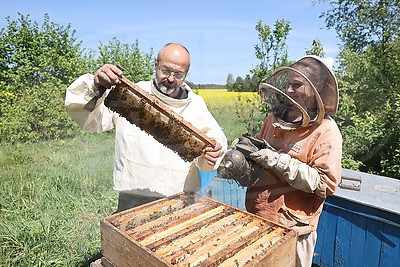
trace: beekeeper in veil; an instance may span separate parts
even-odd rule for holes
[[[297,266],[311,266],[316,237],[317,224],[326,196],[334,192],[341,178],[342,137],[338,128],[331,116],[336,114],[338,107],[338,88],[336,79],[332,69],[332,58],[325,59],[315,56],[305,56],[288,67],[279,68],[264,82],[259,87],[261,97],[271,109],[271,113],[267,117],[257,137],[266,141],[271,146],[250,154],[250,158],[264,169],[260,177],[255,184],[247,188],[246,197],[246,209],[251,212],[296,230],[298,234],[297,255]]]

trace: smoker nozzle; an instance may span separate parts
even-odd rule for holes
[[[227,168],[225,169],[229,169],[233,167],[233,165],[232,161],[227,161],[224,163],[220,165],[224,165],[221,167]]]

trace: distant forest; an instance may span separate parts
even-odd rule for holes
[[[193,89],[224,89],[226,88],[226,84],[196,84],[189,81],[184,81]]]

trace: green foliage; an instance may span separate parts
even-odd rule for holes
[[[255,54],[257,58],[260,62],[259,66],[255,68],[252,72],[261,80],[267,78],[269,72],[275,69],[280,66],[287,64],[288,60],[288,54],[286,42],[288,34],[291,29],[290,22],[283,19],[276,21],[273,30],[270,26],[262,24],[262,20],[259,20],[256,26],[256,29],[258,33],[258,37],[260,43],[255,45]]]
[[[64,27],[50,21],[49,16],[45,13],[43,22],[40,27],[39,22],[33,22],[29,19],[29,15],[25,16],[19,13],[19,17],[16,21],[7,16],[8,27],[0,29],[0,86],[3,91],[13,93],[19,96],[29,87],[40,87],[45,83],[64,84],[68,84],[72,82],[76,76],[84,73],[88,64],[81,59],[83,51],[80,47],[80,43],[76,43],[73,30],[71,30],[70,25]]]
[[[305,54],[308,55],[315,55],[323,58],[324,56],[325,58],[325,53],[323,49],[323,47],[321,41],[317,38],[312,41],[311,48],[305,51]]]
[[[60,93],[60,89],[52,87],[47,88],[27,88],[24,94],[14,101],[10,107],[5,109],[5,111],[0,119],[0,140],[11,142],[24,142],[42,140],[46,140],[61,139],[72,135],[78,128],[69,117],[66,112],[64,106],[64,101]]]
[[[242,77],[238,76],[235,81],[231,86],[232,86],[232,91],[239,92],[256,92],[258,91],[258,87],[259,81],[258,77],[255,75],[249,76],[251,75],[247,74],[244,80]]]
[[[196,84],[191,82],[187,80],[185,80],[185,83],[192,89],[226,89],[225,85],[220,84],[208,83]]]
[[[226,88],[229,92],[232,91],[233,91],[234,80],[233,75],[232,73],[229,73],[227,77],[226,84]]]
[[[237,99],[235,110],[238,119],[242,121],[247,127],[247,131],[250,135],[254,136],[260,131],[265,118],[265,114],[268,114],[269,110],[268,106],[264,103],[257,93],[251,98],[247,97],[243,99],[239,92]]]
[[[273,30],[270,26],[262,24],[262,20],[257,21],[256,29],[258,33],[259,43],[255,45],[255,54],[260,63],[251,71],[251,75],[247,74],[245,78],[238,76],[232,84],[233,79],[234,78],[228,75],[227,84],[227,88],[237,92],[257,92],[259,83],[266,78],[278,67],[288,64],[288,54],[286,42],[288,34],[291,29],[290,22],[282,19],[283,20],[276,20]],[[258,95],[254,99],[244,98],[243,100],[239,94],[235,111],[238,117],[247,127],[247,131],[251,134],[256,134],[260,129],[264,118],[268,111],[266,104],[262,101]],[[244,112],[245,108],[247,110],[250,106],[250,110],[248,112]],[[228,81],[230,82],[228,88]]]
[[[16,21],[7,16],[8,25],[0,30],[0,115],[0,141],[5,142],[30,141],[47,140],[65,137],[71,134],[72,122],[66,115],[63,104],[63,96],[66,88],[76,76],[85,73],[90,64],[76,40],[73,36],[74,34],[69,25],[64,27],[50,21],[49,16],[45,13],[43,23],[33,22],[29,19],[29,15],[25,16],[19,13],[19,17]]]
[[[370,47],[380,44],[382,45],[386,43],[394,40],[399,37],[400,19],[400,0],[340,0],[336,1],[330,0],[329,2],[333,8],[319,16],[325,18],[328,28],[335,28],[337,33],[345,44],[353,50],[357,52],[361,52]]]
[[[399,108],[400,94],[400,41],[399,37],[400,27],[399,0],[373,1],[357,1],[344,0],[340,1],[329,1],[334,8],[324,14],[328,27],[334,27],[345,44],[339,56],[340,62],[339,78],[340,76],[341,104],[338,118],[344,139],[344,153],[359,163],[360,170],[392,177],[400,178],[400,122]]]
[[[288,63],[288,54],[286,42],[288,34],[291,29],[290,22],[282,19],[283,20],[276,20],[273,30],[270,26],[262,24],[262,20],[259,20],[255,28],[258,32],[259,44],[255,44],[255,54],[260,63],[251,71],[251,75],[247,74],[245,78],[238,76],[232,84],[233,79],[232,75],[228,75],[227,82],[227,86],[228,90],[232,90],[238,92],[257,92],[259,83],[268,77],[274,69]],[[253,99],[241,99],[239,94],[235,111],[238,117],[247,127],[247,131],[255,135],[261,127],[263,120],[267,111],[267,107],[258,96]],[[249,107],[251,111],[247,112],[243,111]]]
[[[126,77],[134,82],[137,82],[150,79],[154,71],[153,64],[153,57],[152,59],[153,52],[152,50],[147,54],[140,52],[138,40],[134,43],[130,45],[125,43],[121,43],[116,37],[109,41],[107,45],[100,44],[99,48],[99,52],[100,56],[96,61],[98,67],[108,63],[109,64],[119,65],[123,67],[127,71],[123,73]]]
[[[93,73],[101,65],[108,63],[119,64],[128,70],[125,75],[134,81],[147,80],[153,75],[152,58],[152,52],[148,54],[140,53],[138,41],[131,45],[125,44],[114,38],[106,45],[99,44],[99,56],[96,60],[95,51],[81,49],[81,43],[74,38],[75,31],[71,29],[70,25],[62,26],[50,21],[49,16],[45,13],[43,23],[29,20],[29,15],[23,15],[19,13],[19,19],[13,20],[7,16],[8,25],[0,30],[0,142],[34,142],[64,138],[81,132],[65,111],[64,100],[65,90],[76,78],[85,73]]]

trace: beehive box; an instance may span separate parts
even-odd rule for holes
[[[295,256],[297,236],[294,231],[259,217],[200,195],[194,194],[181,193],[172,197],[166,198],[141,206],[112,215],[101,220],[102,251],[104,256],[115,266],[240,266],[295,266]]]

